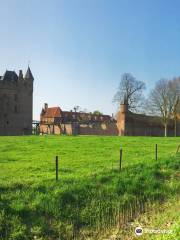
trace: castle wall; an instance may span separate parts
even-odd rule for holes
[[[116,124],[117,123],[94,123],[92,124],[80,124],[79,127],[79,134],[82,135],[118,135],[118,130]]]
[[[61,127],[62,126],[51,124],[40,124],[40,133],[45,134],[53,134],[58,135],[63,133]]]
[[[126,110],[127,111],[122,111],[122,108],[117,115],[117,124],[120,136],[164,136],[164,127],[162,121],[160,117],[148,116],[140,114],[136,114]],[[170,119],[168,126],[168,130],[167,135],[170,136],[174,136],[174,121]],[[177,124],[177,136],[180,136],[180,121],[178,121]]]
[[[64,134],[71,135],[73,135],[73,127],[71,123],[67,124],[63,124],[64,130]]]
[[[102,123],[84,124],[72,123],[68,123],[66,124],[62,124],[58,125],[54,124],[40,124],[40,133],[45,134],[58,134],[77,135],[118,135],[118,130],[116,124],[117,123]]]
[[[149,117],[145,116],[138,115],[132,114],[128,114],[126,115],[125,128],[126,136],[163,136],[164,134],[164,128],[161,122],[159,121],[154,121],[154,118]]]
[[[79,135],[107,135],[114,136],[118,135],[123,136],[164,136],[164,127],[161,121],[161,117],[155,117],[132,113],[132,112],[128,111],[127,106],[121,105],[120,111],[116,115],[117,121],[111,122],[99,122],[97,121],[86,123],[75,122],[56,124],[60,121],[55,118],[44,118],[40,125],[40,132],[46,134],[56,134]],[[174,136],[174,121],[171,120],[168,125],[168,136]],[[180,120],[177,123],[177,136],[180,136]]]

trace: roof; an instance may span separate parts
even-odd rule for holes
[[[24,78],[27,79],[35,80],[34,79],[34,78],[31,71],[29,67],[28,68]]]
[[[98,121],[102,122],[105,121],[112,121],[112,120],[111,116],[107,115],[99,114],[101,115],[96,114],[80,112],[66,111],[62,111],[62,113],[63,121],[66,122],[76,121],[76,120],[85,122]]]
[[[65,123],[66,122],[77,122],[75,121],[82,122],[94,122],[115,121],[112,117],[108,115],[87,113],[81,112],[67,111],[63,111],[59,108],[61,107],[52,107],[50,108],[46,108],[42,109],[41,115],[42,119],[45,118],[61,118],[61,121]]]
[[[99,117],[97,116],[102,117],[102,116],[105,117],[111,117],[108,115],[100,114],[96,114],[85,112],[81,112],[67,111],[62,111],[63,114],[68,114],[72,115],[77,114],[75,115],[89,116],[95,116]]]
[[[49,118],[60,117],[61,115],[61,109],[58,107],[53,107],[51,108],[47,108],[43,115],[44,118]]]
[[[18,77],[16,73],[14,72],[16,71],[10,71],[6,70],[5,74],[1,77],[1,80],[12,81],[17,81],[18,79]]]

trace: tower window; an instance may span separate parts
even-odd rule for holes
[[[17,106],[15,106],[14,109],[14,113],[15,113],[19,112],[17,110]]]
[[[14,100],[17,101],[18,99],[18,95],[16,93],[14,96]]]

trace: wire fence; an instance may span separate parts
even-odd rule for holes
[[[80,173],[79,178],[89,178],[96,182],[95,172],[97,174],[106,175],[106,173],[114,171],[121,176],[121,172],[125,172],[141,163],[148,166],[149,163],[157,163],[165,159],[170,159],[175,160],[180,159],[180,145],[175,143],[163,144],[140,144],[123,144],[119,146],[110,147],[105,144],[104,148],[94,151],[92,146],[88,152],[80,153],[81,150],[73,152],[62,152],[60,148],[56,151],[56,155],[51,156],[46,153],[42,154],[42,159],[45,159],[39,167],[33,166],[36,173],[39,173],[38,178],[49,180],[59,183],[60,182],[65,183],[64,179],[69,177],[76,178],[76,173]],[[135,194],[128,197],[128,199],[120,198],[118,194],[111,195],[111,189],[103,190],[105,189],[97,188],[97,190],[91,195],[89,197],[88,205],[85,212],[83,212],[80,199],[76,199],[75,203],[73,203],[73,211],[59,228],[59,233],[62,239],[70,240],[71,239],[81,239],[82,234],[85,240],[92,231],[98,235],[99,233],[115,227],[121,228],[128,222],[130,222],[140,214],[149,210],[155,202],[163,202],[164,200],[165,193],[158,192],[154,195],[140,194],[139,195]],[[51,200],[45,198],[42,199],[39,211],[43,212],[49,219],[54,217],[61,220],[62,209],[60,205],[59,199]],[[23,171],[27,178],[31,176],[30,165],[27,166],[29,167]],[[69,159],[68,164],[66,161]],[[86,169],[85,173],[82,172]]]
[[[98,235],[101,232],[105,231],[114,227],[122,228],[127,222],[130,222],[140,214],[149,211],[155,202],[160,203],[164,201],[164,193],[158,193],[154,195],[147,195],[140,194],[139,196],[135,195],[130,198],[126,201],[122,201],[118,196],[112,196],[109,191],[109,198],[107,193],[105,196],[103,191],[99,190],[96,194],[95,202],[91,201],[91,205],[89,205],[88,212],[87,216],[82,219],[82,215],[80,213],[82,209],[77,203],[75,210],[75,214],[71,220],[66,222],[66,225],[63,230],[66,237],[66,239],[81,239],[82,235],[81,228],[82,228],[82,222],[86,222],[85,227],[86,230],[83,232],[83,236],[87,238],[92,231]],[[117,155],[119,158],[114,160],[114,165],[106,169],[112,170],[125,171],[130,166],[134,164],[138,164],[140,162],[146,163],[155,162],[159,162],[163,159],[170,159],[168,158],[180,159],[180,146],[178,145],[166,146],[168,145],[154,144],[156,145],[149,146],[145,145],[141,146],[141,151],[136,150],[139,145],[127,146],[121,146]],[[52,210],[56,215],[59,210],[56,203],[53,205],[51,205]],[[125,162],[127,158],[130,161],[126,164]],[[44,206],[46,211],[50,211],[46,208],[46,203]],[[56,168],[56,174],[59,170]],[[144,160],[147,158],[147,161]]]

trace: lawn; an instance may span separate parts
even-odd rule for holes
[[[180,138],[123,137],[99,136],[23,136],[19,137],[0,137],[0,239],[34,239],[58,239],[86,239],[87,235],[90,239],[98,239],[102,231],[115,225],[119,224],[122,228],[124,222],[126,222],[149,207],[157,201],[161,202],[177,197],[179,189],[178,172],[180,155],[176,153],[177,146],[180,144]],[[55,181],[55,156],[59,155],[59,180]],[[119,151],[121,146],[123,150],[122,167],[122,171],[119,173]],[[155,160],[155,144],[158,144],[158,161]]]

